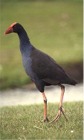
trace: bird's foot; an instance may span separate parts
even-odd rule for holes
[[[49,122],[49,120],[46,116],[46,118],[44,118],[44,122]]]
[[[64,112],[64,110],[62,106],[59,108],[59,109],[57,114],[55,118],[50,122],[49,123],[57,122],[61,116],[63,114],[67,122],[68,120]]]

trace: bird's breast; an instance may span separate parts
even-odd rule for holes
[[[27,74],[27,76],[28,74],[33,81],[34,79],[34,74],[32,70],[32,61],[30,57],[24,57],[23,55],[22,59],[24,68]]]

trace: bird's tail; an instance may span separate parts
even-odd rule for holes
[[[78,83],[74,80],[72,78],[70,84],[72,85],[76,85]]]
[[[70,78],[66,80],[68,80],[67,83],[71,85],[76,85],[77,83],[73,78],[72,80],[69,76],[68,78]]]

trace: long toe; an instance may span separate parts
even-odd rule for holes
[[[61,112],[65,118],[67,122],[68,120],[66,116],[63,108],[62,107],[60,108]]]
[[[63,107],[60,107],[57,114],[54,119],[50,122],[49,123],[57,122],[63,113],[63,115],[65,118],[67,122],[68,120],[65,114],[64,109]]]
[[[50,122],[49,123],[57,122],[61,116],[61,112],[60,109],[54,119]]]

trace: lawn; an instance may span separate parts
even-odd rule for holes
[[[1,19],[0,38],[1,41],[0,46],[0,87],[1,89],[11,87],[15,87],[23,85],[30,82],[30,80],[25,73],[22,65],[21,56],[19,49],[19,41],[17,35],[13,34],[6,36],[4,34],[5,30],[7,29],[10,24],[16,21],[22,24],[26,30],[33,45],[37,47],[39,49],[48,54],[56,60],[59,64],[64,65],[78,63],[82,61],[83,53],[82,55],[83,50],[82,39],[82,16],[83,12],[82,5],[82,0],[70,0],[66,1],[66,0],[62,1],[62,0],[58,1],[58,0],[51,2],[50,0],[49,2],[45,1],[35,1],[37,2],[32,1],[28,1],[24,0],[25,1],[15,0],[16,1],[10,0],[2,0],[4,1],[0,1],[1,5],[1,10],[0,14]]]
[[[51,139],[62,140],[83,140],[83,103],[81,102],[73,102],[69,103],[65,102],[64,105],[65,110],[68,120],[68,122],[67,123],[63,116],[60,119],[57,123],[50,124],[48,123],[43,123],[42,118],[43,120],[43,105],[22,106],[8,107],[4,107],[0,108],[0,120],[1,118],[0,125],[0,136],[1,136],[0,140],[22,140],[44,139],[53,140]],[[49,120],[52,120],[55,116],[57,112],[58,107],[54,104],[48,104],[48,114]]]

